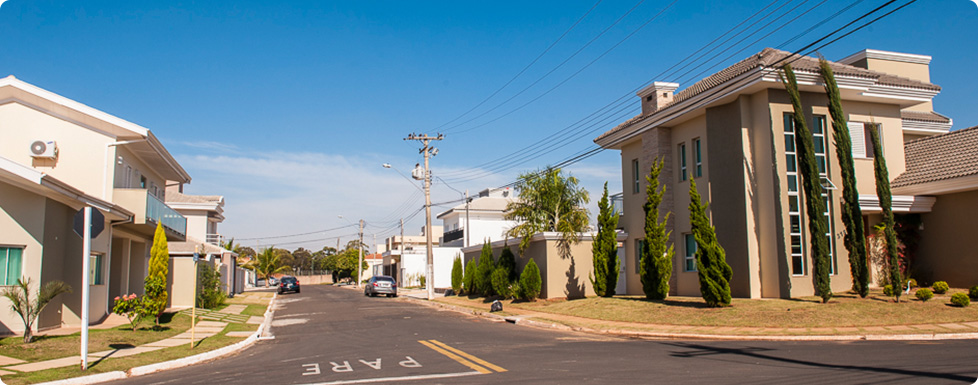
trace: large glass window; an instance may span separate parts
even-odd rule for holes
[[[0,283],[7,286],[16,285],[18,279],[21,278],[22,266],[22,260],[23,248],[15,247],[0,247],[0,269],[2,269],[0,279]]]
[[[89,261],[89,285],[103,285],[104,283],[103,278],[103,265],[104,255],[100,254],[91,254]]]
[[[807,275],[806,253],[804,245],[806,235],[803,229],[804,214],[801,209],[802,197],[799,186],[798,163],[795,141],[793,114],[784,114],[784,121],[786,176],[788,191],[788,207],[789,243],[792,275]],[[823,181],[827,180],[829,168],[827,152],[828,144],[826,133],[827,123],[825,116],[815,116],[812,123],[813,146],[818,170]],[[832,208],[828,190],[823,189],[822,199],[825,203],[826,210],[823,215],[827,218],[828,226],[826,236],[829,242],[830,264],[830,273],[835,275],[837,264],[833,239],[834,226],[831,217]],[[828,183],[822,183],[823,187]]]
[[[697,271],[695,254],[697,250],[697,244],[695,238],[692,234],[683,234],[685,242],[684,254],[684,267],[685,271],[690,272]]]

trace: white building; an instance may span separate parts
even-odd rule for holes
[[[467,204],[463,203],[437,215],[437,219],[442,219],[444,232],[440,242],[443,247],[461,247],[483,243],[486,239],[493,240],[506,239],[505,232],[516,225],[516,221],[503,219],[508,204],[515,200],[515,191],[509,188],[498,188],[496,189],[486,189],[480,192],[478,196]]]

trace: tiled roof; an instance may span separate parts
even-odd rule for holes
[[[949,117],[930,111],[913,111],[905,110],[900,112],[902,120],[907,120],[924,122],[928,122],[949,124],[951,121]]]
[[[909,142],[905,144],[905,151],[907,170],[892,181],[891,186],[895,188],[974,175],[978,175],[978,125],[940,135],[926,137]]]
[[[783,64],[783,60],[793,55],[792,53],[772,48],[768,48],[716,73],[675,94],[672,102],[647,115],[637,115],[598,137],[596,141],[643,121],[647,118],[700,94],[706,92],[758,67],[767,68],[779,67]],[[940,87],[936,85],[915,80],[829,61],[830,65],[836,76],[856,77],[875,80],[877,84],[909,88],[939,91]],[[795,56],[797,59],[791,63],[793,69],[798,72],[819,73],[819,60],[813,57],[803,56]]]
[[[166,202],[179,203],[218,203],[224,198],[221,196],[213,196],[191,195],[184,194],[174,191],[166,191]]]

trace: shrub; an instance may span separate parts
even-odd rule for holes
[[[495,268],[490,241],[487,240],[484,244],[479,259],[474,282],[476,291],[482,295],[487,297],[493,295],[493,288],[491,276]]]
[[[454,260],[451,275],[451,283],[453,291],[458,295],[461,291],[462,286],[463,282],[462,265],[461,259],[458,255]]]
[[[957,293],[951,296],[951,303],[957,306],[961,307],[965,307],[969,306],[970,302],[968,295],[964,293]]]
[[[978,300],[978,285],[974,286],[973,286],[969,289],[969,293],[968,296],[973,300]]]
[[[195,306],[207,309],[213,309],[224,304],[226,299],[226,295],[221,289],[221,284],[220,279],[221,275],[217,268],[206,265],[200,269],[200,288],[197,294]]]
[[[491,279],[492,287],[496,294],[504,298],[510,298],[512,294],[509,289],[510,287],[510,282],[508,278],[508,272],[506,268],[501,266],[495,268],[491,275]]]
[[[531,258],[523,270],[523,271],[520,277],[519,286],[521,290],[520,297],[522,299],[530,301],[534,300],[539,296],[542,285],[542,281],[539,269],[533,260]]]
[[[121,315],[126,317],[130,323],[133,331],[136,331],[136,325],[142,317],[143,312],[141,308],[142,306],[142,302],[135,293],[129,295],[125,295],[120,297],[115,297],[115,302],[112,311],[116,314]]]
[[[936,281],[932,286],[933,291],[937,294],[945,294],[949,288],[948,284],[944,281]]]
[[[466,293],[471,295],[475,293],[475,275],[477,268],[475,260],[473,259],[468,262],[465,266],[463,277],[463,287]]]
[[[883,295],[889,297],[889,296],[893,296],[893,292],[892,285],[885,285],[883,288]]]
[[[509,282],[516,281],[520,278],[519,277],[516,271],[516,263],[515,256],[511,249],[505,244],[496,265],[499,267],[502,267],[506,269],[508,276]]]
[[[925,302],[930,299],[933,298],[933,292],[929,289],[925,288],[921,288],[916,291],[915,296],[920,300]]]

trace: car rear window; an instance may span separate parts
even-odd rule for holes
[[[286,283],[293,283],[297,280],[294,278],[288,277],[290,278],[283,278],[282,277],[281,282]]]
[[[376,280],[377,281],[393,282],[395,281],[391,278],[387,277],[377,277]]]

